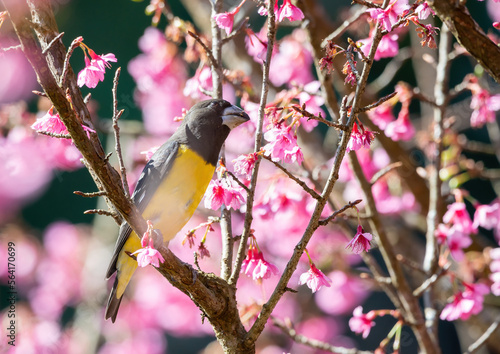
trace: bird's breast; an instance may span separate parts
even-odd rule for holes
[[[162,233],[165,242],[171,240],[189,220],[198,206],[215,171],[215,166],[207,162],[195,152],[189,149],[185,146],[181,145],[176,158],[170,170],[167,175],[160,184],[158,188],[143,214],[145,218],[152,221],[155,229],[159,229]]]

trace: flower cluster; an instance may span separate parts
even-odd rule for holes
[[[263,279],[267,279],[273,275],[278,275],[279,271],[277,267],[273,264],[265,260],[262,253],[259,249],[255,237],[251,237],[249,246],[247,256],[243,261],[241,269],[241,272],[252,278],[255,281],[260,281]]]
[[[265,155],[270,156],[273,161],[281,161],[285,163],[294,163],[301,164],[303,160],[303,155],[301,150],[297,143],[297,136],[292,131],[292,126],[278,126],[280,127],[275,127],[267,131],[264,135],[264,138],[269,142],[263,148]]]
[[[221,180],[216,179],[211,181],[208,187],[205,195],[205,199],[204,206],[209,209],[215,210],[219,210],[222,205],[225,205],[226,208],[232,208],[237,211],[245,201],[244,192],[240,186],[234,185],[229,179],[225,178]]]
[[[147,220],[148,228],[141,239],[141,244],[142,248],[132,253],[132,255],[136,255],[137,259],[137,262],[140,267],[145,267],[151,264],[155,267],[159,267],[159,265],[165,261],[163,257],[159,251],[154,247],[153,235],[152,235],[154,231],[152,222]]]
[[[470,284],[463,282],[465,290],[454,295],[452,302],[447,304],[441,312],[440,317],[442,320],[453,321],[458,319],[467,320],[471,315],[475,315],[482,311],[483,307],[484,296],[489,293],[489,288],[483,283]]]
[[[84,52],[85,56],[85,68],[80,71],[78,75],[77,82],[80,87],[85,85],[89,88],[95,88],[98,83],[104,81],[104,75],[106,68],[110,68],[109,62],[117,62],[115,55],[111,53],[106,54],[98,55],[91,49],[82,42],[81,41],[80,46]]]

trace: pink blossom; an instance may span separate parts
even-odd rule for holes
[[[420,20],[424,20],[427,19],[430,14],[435,15],[434,10],[426,3],[428,2],[423,1],[420,5],[419,4],[415,10],[415,11],[418,15],[418,19]]]
[[[472,243],[472,241],[468,234],[463,232],[463,230],[457,229],[456,224],[450,228],[448,233],[447,242],[449,248],[452,256],[456,261],[460,261],[463,259],[464,255],[463,249],[469,247]]]
[[[437,228],[434,233],[434,235],[436,238],[438,243],[442,245],[445,244],[446,241],[450,233],[450,229],[447,225],[443,224],[439,224]]]
[[[137,103],[142,110],[145,129],[148,133],[156,136],[173,134],[178,125],[172,118],[182,114],[182,109],[190,106],[190,102],[183,94],[187,73],[187,64],[177,53],[177,46],[167,40],[163,32],[156,28],[150,27],[145,30],[143,35],[139,40],[139,47],[143,52],[129,62],[128,67],[129,72],[136,82],[136,89],[135,96]]]
[[[245,200],[245,198],[242,193],[242,188],[238,186],[233,186],[226,180],[212,180],[209,185],[206,192],[205,196],[205,200],[204,204],[206,208],[214,210],[219,210],[223,203],[228,209],[232,208],[235,210],[239,209],[241,205]]]
[[[373,122],[382,130],[385,130],[388,124],[396,119],[393,113],[392,105],[388,104],[383,104],[373,109],[375,110],[368,111],[368,115]]]
[[[441,320],[453,321],[458,319],[467,320],[471,315],[475,315],[482,311],[483,307],[484,296],[490,292],[487,286],[481,283],[471,284],[464,283],[466,288],[465,291],[457,293],[454,297],[452,302],[446,305],[442,311],[440,317]]]
[[[233,160],[234,168],[235,173],[248,179],[250,179],[254,165],[258,158],[258,154],[256,153],[249,153],[251,154],[241,155],[237,158]]]
[[[470,106],[473,110],[471,117],[471,127],[482,127],[486,123],[490,123],[495,121],[495,112],[500,110],[500,94],[495,95],[491,95],[487,90],[484,89],[472,90],[473,95]]]
[[[373,320],[374,320],[375,316],[372,310],[366,314],[363,314],[363,310],[362,306],[359,306],[354,309],[353,313],[353,317],[350,318],[349,323],[350,330],[354,332],[362,334],[362,338],[367,338],[371,329],[375,324]]]
[[[301,165],[303,159],[303,155],[301,150],[297,143],[297,136],[291,132],[291,126],[285,126],[283,127],[275,127],[265,133],[264,138],[270,142],[263,147],[266,156],[270,156],[273,161],[279,161],[281,160],[286,163],[291,163],[296,162]]]
[[[320,270],[313,264],[315,263],[310,263],[310,269],[306,272],[300,275],[299,281],[299,285],[307,284],[307,286],[311,289],[313,293],[319,290],[324,286],[329,287],[331,286],[331,280]]]
[[[398,119],[392,122],[388,123],[384,131],[385,134],[393,140],[396,141],[402,140],[405,141],[412,139],[415,134],[415,129],[411,122],[409,118],[409,114],[405,112],[401,115],[401,111]]]
[[[357,231],[357,232],[351,241],[346,245],[346,249],[350,248],[354,254],[359,254],[364,251],[368,251],[371,247],[370,241],[371,241],[373,237],[370,233],[364,232],[364,230],[362,226],[358,224]]]
[[[491,271],[491,273],[489,277],[492,282],[491,287],[491,292],[496,296],[500,296],[500,248],[495,248],[490,250],[489,255],[491,259],[491,262],[489,266]]]
[[[443,217],[443,221],[446,223],[452,223],[457,229],[466,233],[474,233],[478,231],[474,226],[466,207],[465,203],[461,202],[456,202],[448,206],[447,211]]]
[[[241,271],[248,276],[252,276],[253,280],[258,281],[256,280],[267,279],[272,275],[276,275],[280,273],[277,267],[271,263],[265,260],[262,252],[258,250],[255,246],[251,245],[248,250],[247,257],[243,261]]]
[[[267,50],[267,28],[265,25],[259,33],[256,33],[249,29],[246,32],[245,42],[247,51],[250,56],[258,63],[263,63],[266,56]]]
[[[110,53],[104,55],[98,56],[92,49],[87,49],[91,57],[90,60],[86,54],[85,57],[85,68],[80,71],[78,75],[77,84],[81,87],[85,85],[90,88],[95,88],[99,82],[104,80],[105,69],[110,67],[109,62],[116,62],[117,60],[114,54]]]
[[[284,0],[284,2],[279,10],[277,15],[278,21],[279,22],[283,21],[287,17],[291,22],[301,20],[305,17],[302,11],[291,3],[291,0]]]
[[[392,30],[392,26],[396,23],[399,17],[403,12],[403,11],[408,9],[408,0],[392,0],[389,4],[385,9],[376,8],[367,10],[369,13],[372,19],[377,21],[377,23],[381,23],[382,27],[389,32]]]
[[[370,145],[374,138],[373,132],[364,129],[362,125],[360,126],[361,130],[358,127],[358,125],[355,121],[353,128],[347,147],[346,152],[356,151],[363,147],[369,149]]]
[[[304,85],[314,80],[312,72],[313,57],[311,53],[312,50],[307,40],[307,36],[304,30],[300,29],[296,29],[289,35],[285,37],[279,42],[279,46],[273,52],[273,59],[271,62],[269,77],[272,83],[278,87],[285,84],[290,85],[293,83]]]
[[[227,12],[217,14],[213,16],[215,20],[218,27],[225,30],[227,35],[229,35],[232,31],[234,20],[235,15],[238,13],[241,7],[244,3],[247,0],[243,0],[234,10]]]
[[[154,248],[154,244],[153,239],[151,236],[152,228],[152,224],[148,221],[148,231],[145,232],[141,240],[142,248],[132,253],[132,254],[137,256],[137,262],[140,267],[145,267],[150,264],[156,267],[160,267],[158,266],[165,261],[163,257],[159,251]]]
[[[500,220],[500,203],[498,200],[490,205],[481,205],[477,206],[474,216],[473,226],[476,230],[479,225],[480,226],[486,229],[494,229],[499,224]]]
[[[354,308],[361,303],[368,297],[370,293],[369,284],[365,282],[358,276],[338,270],[334,270],[327,275],[332,282],[332,286],[324,289],[320,292],[316,294],[315,299],[317,305],[321,310],[330,315],[336,316],[351,313]],[[331,239],[331,234],[330,232],[323,242]],[[338,243],[339,242],[346,237],[343,235],[339,237]],[[320,243],[319,247],[325,247]],[[331,300],[335,298],[335,302]]]
[[[376,52],[374,56],[374,60],[377,61],[384,58],[388,58],[393,57],[398,54],[399,48],[398,42],[399,36],[396,34],[390,34],[382,37],[377,48]],[[362,39],[357,42],[362,44],[361,50],[367,57],[370,51],[373,40],[372,36],[369,37],[364,39]]]
[[[54,113],[54,107],[51,107],[47,113],[43,116],[39,118],[32,124],[31,128],[35,130],[55,134],[61,135],[65,135],[69,134],[67,129],[60,117],[58,113]]]

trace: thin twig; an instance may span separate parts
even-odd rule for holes
[[[354,0],[351,2],[356,3],[365,6],[369,8],[384,8],[379,5],[372,2],[371,2],[364,0]]]
[[[246,17],[240,22],[237,28],[232,31],[229,36],[226,37],[221,40],[221,44],[223,45],[226,43],[227,43],[236,37],[243,29],[248,23],[249,19],[249,17]]]
[[[312,348],[327,351],[332,353],[343,354],[373,354],[373,352],[356,350],[357,349],[334,346],[328,343],[313,339],[307,337],[303,335],[297,333],[295,329],[289,327],[282,321],[272,316],[272,321],[273,325],[280,329],[294,341],[297,343],[305,345]]]
[[[336,41],[338,37],[339,37],[344,34],[349,27],[360,19],[364,16],[367,16],[366,9],[362,8],[363,9],[360,9],[350,17],[346,20],[333,32],[325,38],[321,44],[323,48],[327,45],[328,41]]]
[[[396,162],[391,164],[390,164],[384,168],[375,173],[370,181],[371,186],[372,185],[374,184],[381,178],[391,171],[402,166],[403,166],[402,162]]]
[[[5,52],[13,50],[21,50],[22,48],[20,44],[18,45],[2,48],[0,49],[4,52]]]
[[[290,108],[308,118],[309,119],[313,119],[318,121],[330,127],[344,131],[348,128],[344,125],[335,123],[327,120],[320,116],[317,116],[309,112],[305,109],[305,105],[301,107],[295,105],[291,105]]]
[[[35,90],[33,90],[32,93],[41,97],[47,97],[47,94],[44,92],[39,91]]]
[[[346,211],[347,209],[355,207],[358,204],[363,200],[359,199],[352,202],[350,202],[340,209],[331,214],[328,218],[325,219],[318,222],[320,226],[321,225],[326,225],[336,217]]]
[[[500,324],[500,316],[497,316],[496,320],[492,323],[484,333],[473,343],[469,346],[467,352],[463,353],[466,354],[472,354],[476,352],[482,345],[484,345],[489,338],[498,328]]]
[[[436,281],[440,279],[441,276],[445,275],[451,264],[452,263],[448,263],[436,273],[434,274],[423,282],[420,286],[413,291],[413,295],[416,297],[420,296],[432,286]]]
[[[65,139],[71,139],[71,135],[67,134],[58,134],[46,131],[40,130],[36,130],[37,133],[48,136],[56,138]]]
[[[61,38],[64,34],[64,32],[61,32],[55,37],[54,38],[42,51],[42,54],[45,55],[48,51],[53,46],[55,42]]]
[[[117,88],[120,75],[121,71],[121,66],[115,71],[115,75],[113,81],[112,95],[113,99],[113,116],[112,118],[114,135],[115,137],[115,149],[120,169],[121,178],[124,189],[125,194],[127,198],[130,198],[129,187],[126,175],[126,170],[123,159],[120,141],[120,129],[118,123],[118,121],[122,114],[124,110],[118,111]]]
[[[314,199],[320,199],[321,197],[318,193],[309,187],[308,187],[306,183],[296,177],[291,173],[284,167],[278,163],[272,160],[269,156],[263,155],[262,157],[272,163],[283,172],[291,179],[297,183],[298,185],[302,187],[304,191],[311,195]]]
[[[398,92],[394,92],[390,94],[381,98],[377,101],[376,102],[366,106],[359,109],[358,110],[357,112],[360,113],[366,112],[381,105],[382,104],[387,101],[394,97],[397,93]]]
[[[94,197],[98,197],[107,195],[108,194],[104,191],[92,192],[88,193],[79,191],[74,191],[73,193],[80,196],[90,198]]]
[[[226,171],[225,172],[242,188],[248,193],[249,192],[249,188],[238,178],[230,171],[226,169]]]
[[[197,34],[193,32],[188,30],[188,34],[196,40],[202,47],[206,53],[211,63],[211,65],[216,65],[217,62],[213,54],[211,49],[207,46]]]
[[[76,37],[72,42],[67,52],[64,60],[63,69],[61,75],[59,79],[59,83],[58,83],[60,87],[64,87],[66,78],[67,72],[69,68],[69,60],[73,52],[79,45],[83,39],[80,37]]]

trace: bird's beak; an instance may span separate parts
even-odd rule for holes
[[[223,124],[227,126],[231,129],[235,128],[241,124],[246,122],[250,119],[248,115],[240,108],[236,106],[232,105],[232,106],[225,108],[222,115]]]

